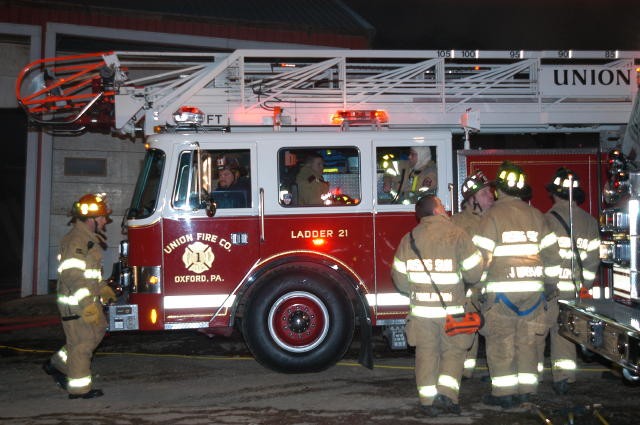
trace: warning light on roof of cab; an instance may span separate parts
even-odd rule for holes
[[[199,108],[191,106],[182,106],[174,113],[173,117],[176,124],[183,124],[202,125],[204,121],[204,114]]]
[[[345,123],[354,124],[384,124],[388,123],[388,116],[386,111],[382,110],[339,110],[330,117],[331,124],[336,125],[341,125]]]

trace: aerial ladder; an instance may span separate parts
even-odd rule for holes
[[[409,128],[424,127],[461,128],[468,122],[482,121],[483,129],[500,132],[594,131],[626,122],[637,87],[637,68],[640,52],[616,51],[499,51],[447,50],[425,51],[325,50],[238,50],[228,53],[112,52],[89,53],[37,60],[24,68],[17,79],[15,95],[33,123],[55,133],[103,132],[133,137],[178,129],[197,114],[197,128],[227,130],[234,128],[267,126],[277,130],[289,129],[295,131],[332,126],[344,129],[352,125],[372,125],[378,128]]]

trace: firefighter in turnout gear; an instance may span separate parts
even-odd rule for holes
[[[560,259],[556,235],[550,228],[542,213],[522,200],[530,196],[530,188],[527,184],[522,168],[505,160],[501,165],[495,182],[497,199],[494,205],[484,216],[473,241],[482,251],[485,262],[485,270],[482,280],[487,299],[483,306],[485,325],[481,331],[485,337],[487,361],[491,378],[492,392],[483,398],[483,403],[509,408],[521,403],[537,392],[538,379],[537,362],[537,343],[546,332],[546,293],[555,288],[558,279]]]
[[[107,328],[107,324],[103,311],[101,300],[108,302],[116,300],[115,292],[102,280],[102,252],[106,245],[105,229],[111,212],[103,195],[86,194],[73,204],[71,214],[73,227],[63,238],[60,243],[57,294],[57,300],[67,343],[44,364],[44,371],[53,376],[55,381],[67,390],[71,399],[82,398],[86,399],[102,396],[103,392],[98,389],[92,389],[91,360],[93,352],[102,340]]]
[[[437,165],[431,158],[430,146],[420,146],[418,147],[411,147],[409,151],[409,157],[407,161],[393,161],[391,166],[386,169],[383,179],[383,192],[392,195],[392,203],[413,204],[423,195],[436,193],[437,185]]]
[[[399,291],[410,296],[410,312],[407,318],[406,331],[408,344],[416,347],[415,372],[421,412],[429,416],[435,416],[443,412],[456,414],[460,412],[458,397],[465,353],[475,337],[471,334],[445,335],[445,318],[447,314],[463,313],[466,302],[464,282],[478,282],[482,272],[482,258],[480,252],[473,244],[470,236],[461,228],[450,221],[439,198],[433,195],[426,195],[417,202],[415,209],[419,224],[408,234],[403,237],[396,251],[392,271],[393,280]],[[446,310],[438,295],[438,290],[446,304]],[[413,237],[415,248],[411,246]]]
[[[581,290],[587,290],[591,288],[600,263],[599,253],[600,243],[599,226],[595,218],[578,206],[584,201],[585,194],[580,184],[580,178],[572,171],[563,167],[558,169],[552,181],[545,187],[553,198],[554,204],[545,216],[550,227],[557,234],[560,256],[562,260],[557,290],[549,301],[548,308],[548,316],[550,351],[554,391],[560,395],[568,393],[569,385],[575,382],[576,358],[575,344],[564,338],[558,334],[558,320],[559,311],[558,300],[575,300]],[[539,360],[543,360],[545,344],[542,339],[539,349]]]
[[[461,212],[452,216],[452,221],[464,229],[471,237],[475,234],[484,213],[486,213],[493,204],[495,200],[489,181],[482,171],[479,171],[466,178],[462,185],[461,192],[463,199]],[[463,376],[466,378],[471,378],[477,362],[478,340],[477,333],[474,337],[473,344],[467,352],[464,364],[464,371]],[[470,287],[467,293],[470,304],[470,309],[478,310],[480,304],[480,287]]]
[[[298,187],[298,204],[307,206],[320,205],[324,205],[324,200],[330,194],[329,187],[329,183],[323,178],[324,160],[322,156],[316,152],[311,152],[306,158],[304,163],[296,177],[296,183]]]

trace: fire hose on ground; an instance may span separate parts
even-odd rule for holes
[[[609,423],[600,412],[602,405],[600,404],[590,404],[586,405],[579,405],[561,409],[556,412],[562,418],[566,417],[568,419],[562,422],[563,425],[577,425],[575,418],[578,416],[583,416],[591,412],[594,417],[603,425],[609,425]],[[541,408],[541,407],[533,403],[524,403],[523,406],[533,413],[535,413],[541,420],[544,425],[553,425],[550,413],[548,416]]]
[[[0,333],[7,332],[29,328],[53,326],[60,324],[60,317],[57,315],[53,316],[34,316],[12,317],[0,317]]]

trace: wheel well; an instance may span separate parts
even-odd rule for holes
[[[308,259],[296,261],[287,261],[286,264],[275,264],[268,268],[262,270],[249,278],[238,292],[237,297],[237,305],[231,318],[231,325],[235,325],[235,319],[243,318],[246,302],[258,288],[279,276],[290,274],[309,273],[319,280],[340,290],[347,298],[351,304],[356,315],[355,319],[357,324],[362,317],[369,318],[369,312],[365,299],[358,287],[357,281],[353,278],[343,271],[321,261],[316,261]]]

